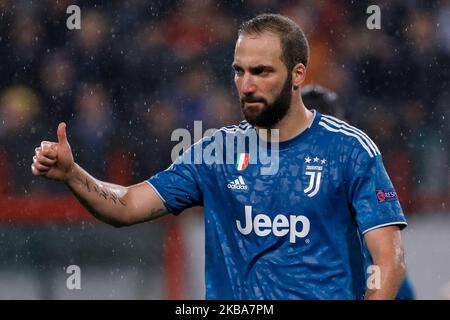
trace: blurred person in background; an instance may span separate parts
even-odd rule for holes
[[[33,5],[29,8],[25,6],[20,14],[11,15],[12,24],[9,28],[5,29],[4,34],[5,39],[9,40],[6,47],[1,50],[2,57],[0,85],[5,86],[11,83],[11,79],[16,83],[33,86],[38,81],[38,73],[40,61],[40,57],[43,51],[43,44],[44,36],[39,15],[33,11]],[[0,40],[0,49],[3,44]]]
[[[438,126],[436,117],[434,113],[429,113],[426,106],[416,100],[412,100],[406,102],[399,106],[400,111],[403,115],[405,127],[408,128],[405,135],[406,143],[411,156],[414,160],[411,164],[411,172],[412,180],[416,187],[418,199],[414,199],[414,206],[423,210],[428,211],[443,199],[448,191],[448,176],[443,172],[448,172],[449,164],[449,153],[443,146],[445,143],[442,138],[443,134],[442,130],[435,130]]]
[[[307,40],[302,31],[294,22],[284,16],[265,14],[244,22],[239,30],[232,67],[235,73],[235,82],[246,121],[237,126],[230,126],[216,132],[214,136],[200,141],[199,146],[205,147],[227,134],[233,139],[245,132],[258,132],[262,129],[280,129],[281,168],[278,173],[266,175],[257,174],[262,164],[249,165],[239,160],[236,164],[194,165],[187,161],[193,154],[193,148],[189,149],[167,169],[138,184],[129,187],[103,182],[94,178],[75,162],[68,140],[64,122],[57,129],[58,143],[43,141],[38,148],[31,167],[34,175],[63,181],[85,207],[98,219],[116,226],[130,225],[158,218],[169,213],[177,215],[187,208],[197,205],[205,206],[206,252],[206,299],[391,299],[395,297],[404,276],[405,269],[400,231],[406,224],[400,205],[381,161],[379,150],[363,132],[341,121],[307,109],[301,101],[300,91],[305,79],[309,53]],[[374,262],[380,269],[380,288],[366,288],[363,251],[363,243],[368,247]],[[272,235],[272,214],[283,212],[274,218]],[[253,222],[252,211],[260,213]],[[309,175],[303,170],[320,170]]]
[[[166,38],[164,36],[163,23],[153,21],[144,24],[139,28],[134,36],[132,45],[137,49],[125,56],[124,72],[121,74],[133,80],[132,84],[132,88],[138,92],[147,93],[152,92],[156,92],[167,82],[167,78],[176,71],[172,71],[174,58],[173,53]]]
[[[190,128],[192,125],[194,120],[202,119],[204,111],[208,108],[207,102],[207,98],[209,95],[209,89],[211,85],[211,76],[207,69],[192,61],[190,65],[183,68],[180,73],[176,77],[173,86],[166,87],[164,92],[165,100],[170,100],[176,108],[176,112],[180,114],[179,119],[184,122],[183,127]]]
[[[213,0],[186,0],[181,2],[177,10],[169,14],[168,18],[163,29],[165,32],[165,37],[168,41],[175,55],[176,59],[183,62],[198,59],[204,52],[205,48],[207,48],[212,38],[211,29],[215,22],[214,18],[218,13],[218,9]]]
[[[207,121],[203,129],[205,130],[208,128],[218,128],[230,123],[237,123],[241,120],[239,110],[239,108],[233,101],[234,98],[227,89],[221,86],[215,86],[215,88],[210,90],[209,94],[207,98],[207,103],[208,107],[204,111],[204,116],[206,116]]]
[[[40,88],[43,112],[46,116],[41,118],[51,127],[55,125],[51,121],[57,117],[51,115],[56,115],[60,118],[68,119],[72,117],[74,111],[73,107],[74,93],[74,80],[76,72],[69,55],[65,49],[59,48],[47,55],[42,63],[40,73]]]
[[[74,44],[74,56],[77,74],[76,78],[80,81],[91,82],[107,82],[111,79],[119,78],[121,69],[120,66],[121,54],[113,54],[113,46],[109,45],[107,41],[110,34],[110,23],[106,14],[100,11],[92,10],[87,10],[83,12],[83,19],[81,19],[81,26],[82,32],[77,32],[73,34]]]
[[[115,120],[112,115],[109,94],[100,83],[81,83],[76,96],[75,109],[75,117],[73,120],[73,138],[77,146],[75,152],[77,156],[86,166],[88,170],[97,172],[101,176],[106,178],[107,168],[105,164],[109,154],[113,147],[112,142],[113,135],[116,129],[115,124]]]
[[[136,170],[139,174],[139,178],[147,177],[165,169],[171,162],[171,151],[175,143],[171,141],[171,135],[173,128],[181,127],[185,123],[179,118],[183,115],[175,111],[177,110],[173,103],[167,100],[157,101],[151,103],[146,101],[136,100],[134,110],[135,118],[141,120],[136,124],[138,129],[130,138],[130,148],[136,156],[136,160],[134,164]],[[153,161],[148,160],[154,158],[156,154],[158,157]]]
[[[345,111],[339,103],[338,100],[338,94],[335,92],[320,85],[306,85],[302,90],[301,94],[303,102],[307,106],[312,109],[316,109],[323,114],[330,115],[342,119],[346,119]]]
[[[26,86],[11,86],[0,92],[0,179],[0,192],[5,193],[28,194],[31,190],[32,184],[24,170],[28,166],[26,158],[28,158],[30,152],[29,147],[24,141],[37,141],[37,135],[40,134],[40,128],[36,126],[36,120],[40,112],[40,102],[35,92],[30,88]]]

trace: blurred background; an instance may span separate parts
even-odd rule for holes
[[[176,127],[191,130],[195,120],[203,120],[203,130],[240,122],[241,116],[231,68],[238,24],[259,13],[272,12],[286,14],[303,28],[310,42],[311,54],[307,83],[323,85],[337,92],[345,119],[367,132],[378,145],[407,217],[410,226],[403,232],[408,271],[418,299],[450,299],[450,172],[449,168],[450,106],[450,1],[388,0],[369,1],[321,0],[287,1],[273,0],[217,1],[208,0],[44,1],[0,0],[0,299],[202,299],[204,294],[203,275],[203,226],[201,209],[195,208],[177,218],[170,217],[133,227],[117,229],[96,221],[74,200],[62,184],[34,178],[30,170],[34,149],[43,140],[55,141],[59,121],[67,122],[69,139],[77,162],[98,179],[127,185],[141,182],[169,165],[171,149],[176,143],[169,138]],[[81,7],[81,30],[68,30],[66,9],[71,3]],[[366,28],[367,7],[374,4],[381,7],[381,31]],[[81,270],[81,290],[68,290],[66,285],[68,265],[78,265]]]

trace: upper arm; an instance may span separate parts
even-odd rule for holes
[[[386,171],[380,155],[375,156],[371,156],[362,148],[354,150],[348,164],[346,172],[348,184],[348,189],[349,201],[354,210],[359,229],[363,233],[391,225],[398,225],[401,229],[406,226],[406,222],[403,212],[392,183]]]
[[[401,232],[399,227],[394,225],[388,226],[374,229],[364,234],[364,239],[372,257],[374,264],[382,263],[386,259],[393,260],[394,263],[404,264],[404,260],[403,247],[401,237]]]
[[[202,150],[200,147],[197,151],[194,145],[177,158],[169,168],[154,175],[147,180],[148,186],[153,189],[163,202],[165,207],[169,213],[177,215],[186,209],[198,205],[203,205],[203,193],[200,185],[204,179],[206,179],[207,174],[203,169],[204,165],[195,163],[198,155],[198,150]]]
[[[150,220],[166,215],[168,212],[162,200],[155,190],[146,182],[141,182],[141,183],[128,187],[126,195],[122,198],[128,205],[128,210],[129,224],[133,224]]]
[[[132,218],[132,223],[140,222],[157,218],[169,213],[176,215],[186,209],[203,203],[203,195],[199,183],[200,177],[206,175],[198,173],[203,166],[200,164],[196,164],[196,151],[192,145],[191,147],[176,159],[167,169],[156,174],[151,177],[146,181],[133,186],[128,187],[128,192],[127,197],[132,206],[131,212],[128,216]]]

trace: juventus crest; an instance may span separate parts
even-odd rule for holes
[[[309,197],[313,197],[319,192],[320,188],[322,175],[323,167],[326,163],[326,159],[321,159],[317,157],[311,158],[308,155],[305,159],[306,166],[305,175],[310,177],[308,185],[303,191]]]

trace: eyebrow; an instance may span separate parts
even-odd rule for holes
[[[271,66],[265,65],[258,65],[254,67],[252,67],[250,68],[250,72],[259,71],[272,71],[275,69]],[[232,67],[234,70],[239,69],[244,69],[241,66],[236,63],[232,63]]]
[[[231,66],[233,68],[231,69],[236,69],[241,68],[242,69],[237,63],[233,62]]]

